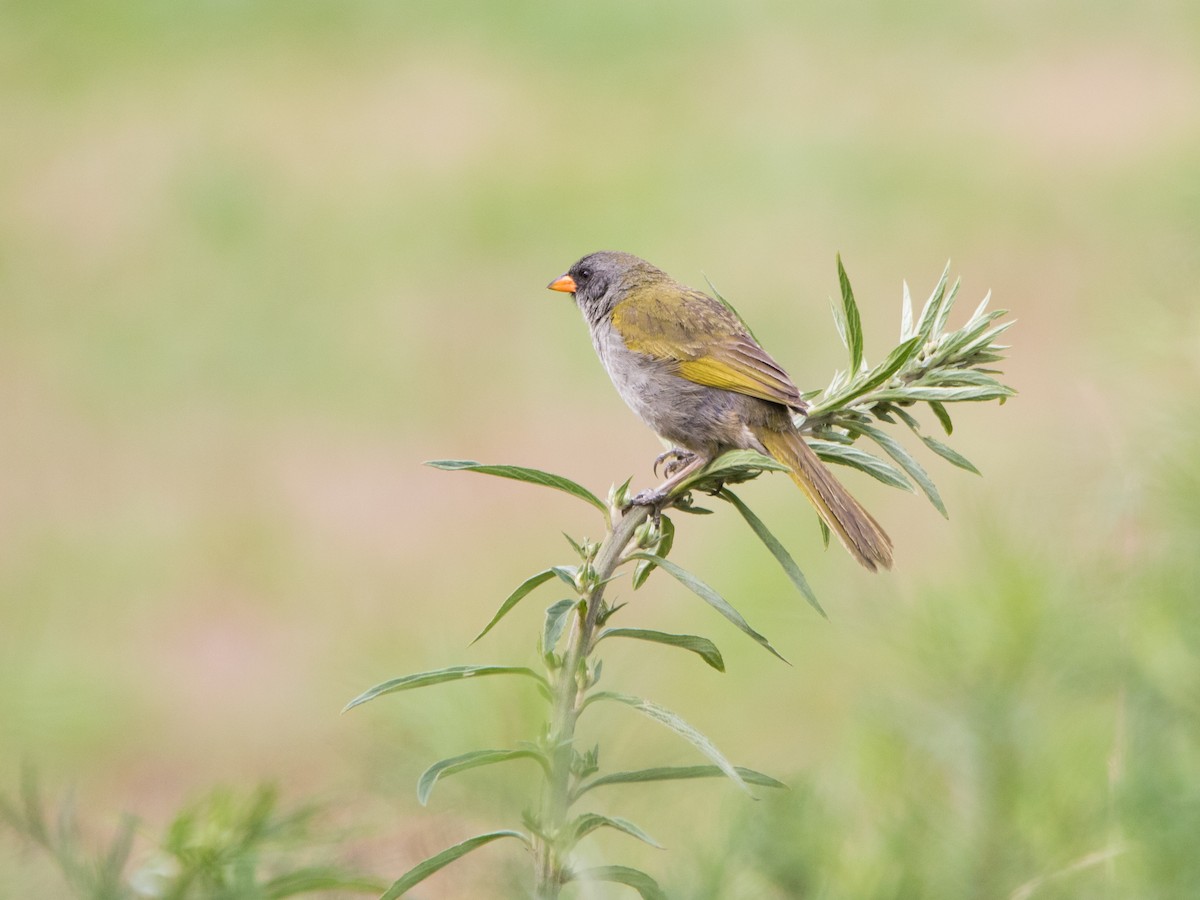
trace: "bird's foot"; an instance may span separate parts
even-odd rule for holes
[[[663,477],[668,479],[677,472],[692,462],[696,456],[694,452],[680,448],[673,448],[657,456],[653,466],[653,471],[657,476],[659,467],[663,465]]]
[[[630,506],[643,506],[650,507],[657,512],[661,506],[668,498],[668,492],[660,489],[653,490],[644,490],[634,495],[630,502]]]

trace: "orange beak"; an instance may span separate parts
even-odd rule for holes
[[[577,286],[573,278],[568,274],[563,274],[549,284],[548,289],[555,291],[573,293],[577,291]]]

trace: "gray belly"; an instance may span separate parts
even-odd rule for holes
[[[699,385],[673,373],[670,364],[629,350],[608,323],[604,322],[593,330],[593,340],[596,350],[617,390],[628,405],[653,430],[672,444],[709,456],[730,448],[762,448],[743,423],[768,416],[772,404],[725,390]]]

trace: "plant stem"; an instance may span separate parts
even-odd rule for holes
[[[649,517],[650,509],[643,506],[628,507],[609,527],[592,564],[594,575],[581,581],[580,596],[583,602],[572,623],[566,654],[561,667],[549,672],[553,692],[549,739],[551,767],[543,795],[539,819],[542,835],[535,844],[535,896],[540,900],[556,900],[567,877],[567,858],[573,842],[565,832],[576,774],[573,765],[577,755],[574,746],[575,729],[590,682],[589,660],[598,619],[604,605],[603,596],[607,581],[612,577],[637,529]]]

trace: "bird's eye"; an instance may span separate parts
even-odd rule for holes
[[[586,267],[581,267],[578,272],[578,276],[580,280],[585,280],[589,278],[592,274],[590,268]]]

